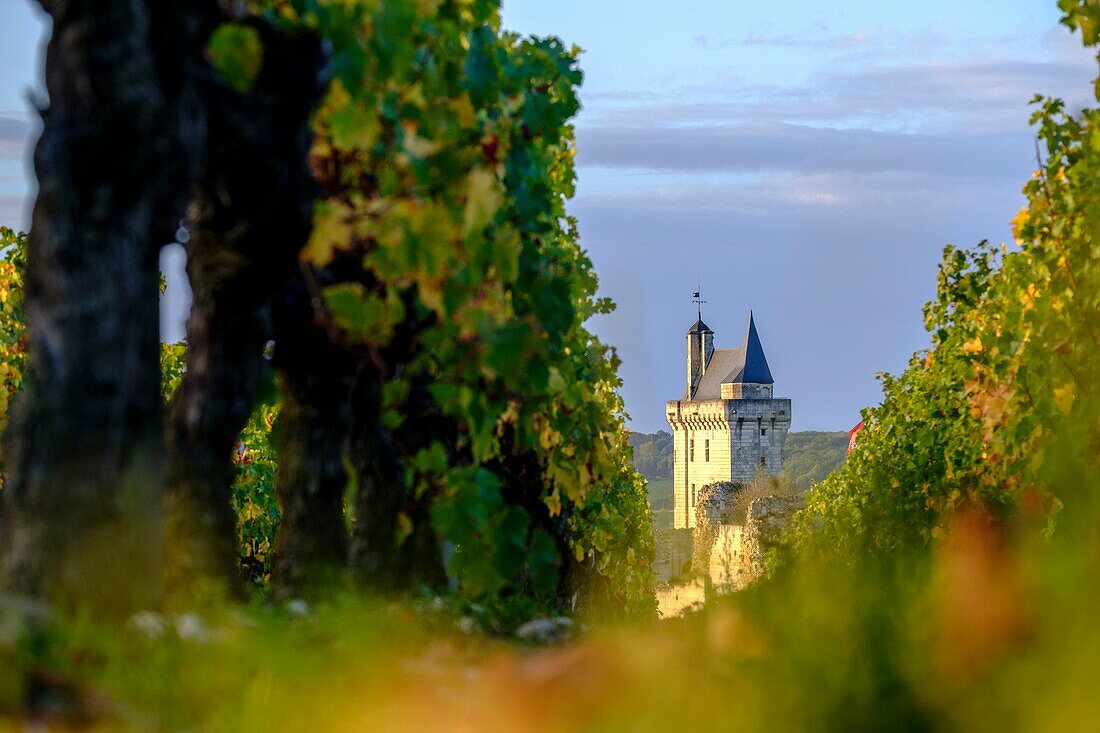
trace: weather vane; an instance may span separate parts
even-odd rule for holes
[[[693,294],[693,301],[691,301],[697,305],[697,317],[701,322],[701,305],[707,302],[701,298],[701,283],[697,286],[697,290]]]

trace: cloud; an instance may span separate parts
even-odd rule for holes
[[[1026,129],[1027,103],[1036,92],[1065,97],[1071,108],[1081,108],[1090,102],[1090,83],[1096,72],[1095,61],[1080,57],[1052,60],[976,59],[904,65],[866,64],[855,67],[845,65],[816,72],[802,82],[785,85],[743,83],[704,87],[685,87],[664,93],[593,95],[585,98],[587,109],[582,126],[636,124],[642,119],[649,125],[697,124],[712,121],[761,123],[792,122],[823,127],[859,127],[882,130],[959,130],[965,132],[1003,131],[1007,128]]]
[[[581,165],[662,171],[742,172],[763,171],[794,171],[806,173],[841,172],[871,173],[905,171],[961,177],[1018,175],[1028,165],[1028,138],[1015,134],[983,135],[889,133],[863,129],[830,129],[782,123],[730,125],[711,124],[686,127],[643,126],[588,128],[579,137],[578,160]]]
[[[997,126],[1026,118],[1026,104],[1035,93],[1062,95],[1074,107],[1080,108],[1090,101],[1087,82],[1095,75],[1095,62],[1062,60],[1035,61],[1012,59],[975,59],[967,61],[939,62],[906,66],[868,65],[856,73],[834,72],[823,74],[813,81],[818,88],[831,90],[829,95],[851,109],[871,114],[903,114],[915,112],[946,114],[957,120],[965,120],[985,129],[991,120]]]
[[[706,233],[707,222],[726,221],[734,228],[775,231],[791,226],[809,226],[819,231],[860,230],[888,232],[900,228],[910,229],[924,220],[949,220],[965,218],[976,206],[996,202],[991,211],[1003,212],[997,229],[983,232],[974,242],[983,237],[996,238],[1007,233],[1007,223],[1020,200],[1018,181],[946,179],[938,175],[907,172],[865,174],[849,173],[807,174],[781,172],[764,174],[739,181],[715,183],[704,180],[670,182],[643,188],[586,193],[583,186],[575,206],[584,213],[631,224],[630,246],[666,246],[676,230],[683,232],[681,239],[697,242],[721,241]]]
[[[693,39],[696,45],[709,51],[745,50],[751,53],[763,49],[823,54],[831,61],[848,63],[887,58],[925,59],[985,55],[1004,55],[1005,49],[1033,49],[1036,45],[1036,33],[1034,27],[1026,26],[994,36],[960,32],[959,28],[943,20],[920,27],[904,28],[889,24],[836,30],[825,21],[819,20],[800,29],[784,28],[778,31],[772,23],[753,24],[738,36],[700,35]],[[1080,38],[1057,23],[1038,38],[1038,48],[1045,51],[1081,56]]]
[[[1028,125],[1028,101],[1037,91],[1065,97],[1071,109],[1087,105],[1095,63],[1087,58],[1049,60],[976,59],[903,65],[868,65],[821,70],[800,83],[788,85],[733,84],[722,91],[699,87],[667,92],[595,98],[578,125],[578,161],[582,172],[593,169],[707,175],[741,175],[768,172],[811,174],[842,173],[912,173],[966,179],[999,177],[1016,179],[1034,168],[1034,134]],[[811,200],[835,201],[832,193]]]

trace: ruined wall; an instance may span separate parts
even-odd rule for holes
[[[723,524],[715,531],[707,570],[714,589],[719,592],[729,592],[739,590],[746,586],[755,575],[745,539],[745,526],[737,524]]]
[[[716,592],[730,592],[740,590],[761,577],[767,552],[779,542],[790,523],[793,514],[804,506],[804,495],[759,497],[753,500],[749,508],[744,524],[723,524],[714,531],[708,565],[710,580]]]
[[[712,547],[720,526],[728,523],[735,499],[741,488],[739,484],[726,481],[709,484],[703,487],[699,494],[694,514],[693,549],[692,567],[694,572],[705,575],[709,566]]]
[[[694,528],[691,532],[692,548],[691,568],[697,577],[689,582],[659,583],[657,594],[660,617],[676,616],[701,607],[708,595],[739,591],[762,577],[767,552],[780,541],[795,512],[804,506],[804,496],[764,496],[753,499],[746,510],[743,503],[748,500],[741,492],[749,490],[734,482],[719,482],[702,488],[695,510]],[[739,511],[744,513],[744,517],[737,517]]]

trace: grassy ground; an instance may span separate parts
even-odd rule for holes
[[[565,731],[1037,731],[1100,730],[1094,676],[1100,647],[1095,611],[1100,594],[1087,582],[1092,564],[1073,565],[1042,547],[1026,565],[973,549],[984,539],[952,531],[928,571],[933,583],[909,582],[829,565],[769,581],[758,588],[715,601],[692,618],[591,628],[565,644],[548,647],[486,637],[439,604],[406,605],[349,599],[308,610],[293,607],[232,609],[166,618],[146,614],[120,626],[102,626],[72,618],[20,634],[0,602],[0,730],[187,731],[278,733],[282,731],[478,731],[539,733]]]
[[[672,509],[653,510],[653,523],[655,529],[666,529],[671,528],[674,520],[674,515]]]
[[[653,519],[655,529],[671,528],[673,521],[673,482],[669,480],[647,480],[650,504],[653,509]]]
[[[647,480],[650,504],[656,509],[671,509],[673,505],[673,480]]]

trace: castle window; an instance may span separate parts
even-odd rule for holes
[[[709,439],[705,441],[705,446],[704,444],[705,452],[705,462],[709,462],[710,458]]]
[[[689,448],[690,448],[689,452],[690,454],[689,458],[691,462],[694,462],[694,439],[692,439],[689,444]]]
[[[760,459],[760,466],[762,467],[766,466],[766,457],[762,456]]]
[[[767,434],[767,430],[766,428],[762,428],[761,431],[761,436],[765,436]]]
[[[692,483],[691,488],[691,506],[695,507],[696,501],[696,485]]]

